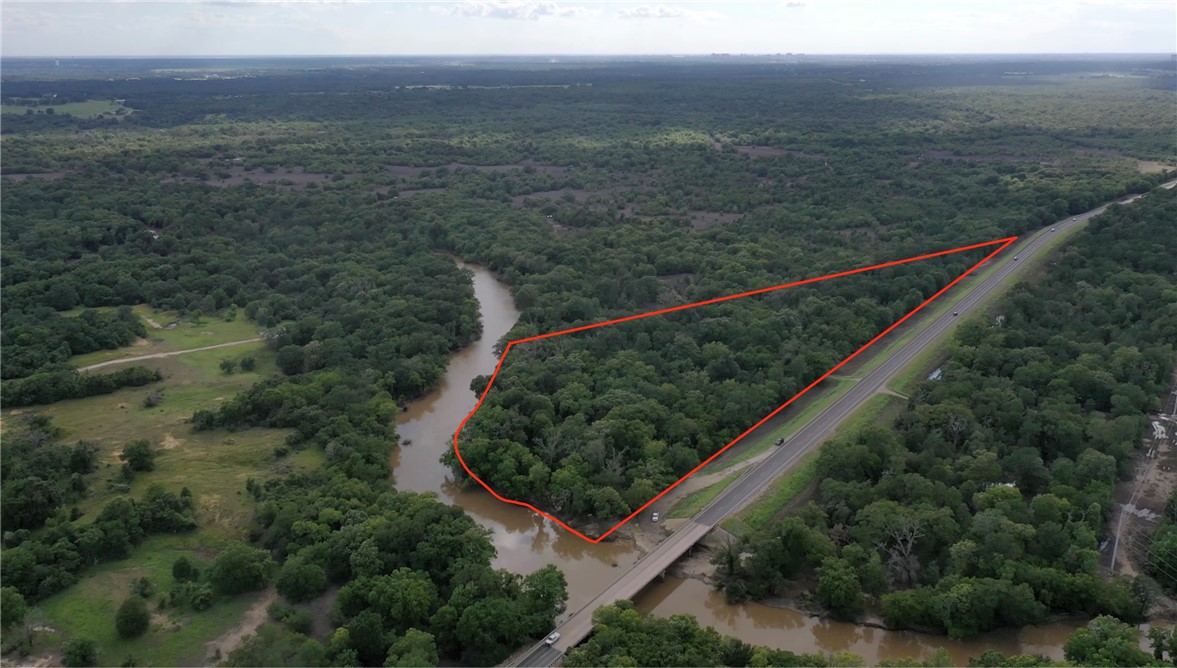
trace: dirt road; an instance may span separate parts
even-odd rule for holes
[[[197,352],[240,345],[262,340],[260,336],[254,338],[202,347],[186,350],[152,354],[125,358],[103,362],[79,368],[78,371],[83,372],[97,369],[109,366],[152,359],[164,358]]]

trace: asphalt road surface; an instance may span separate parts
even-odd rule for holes
[[[790,468],[796,460],[829,438],[840,423],[859,409],[902,369],[942,335],[958,319],[966,316],[1001,284],[1009,280],[1015,269],[1036,253],[1054,236],[1103,212],[1107,205],[1067,219],[1029,238],[1023,238],[990,261],[1000,265],[980,283],[968,277],[939,299],[953,305],[943,316],[917,324],[918,333],[825,410],[815,417],[755,468],[741,476],[689,522],[639,560],[597,596],[556,628],[562,637],[551,646],[540,642],[513,664],[520,666],[550,666],[591,633],[591,617],[596,608],[636,594],[663,571],[712,528],[760,494],[767,485]],[[1126,204],[1139,199],[1138,195],[1119,201]],[[1172,189],[1177,180],[1163,186]]]

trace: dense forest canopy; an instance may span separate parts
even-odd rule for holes
[[[1099,546],[1114,508],[1113,484],[1131,472],[1131,459],[1177,365],[1177,277],[1172,260],[1177,244],[1170,231],[1177,216],[1177,193],[1157,188],[1144,201],[1128,207],[1113,206],[1064,248],[1038,283],[1018,285],[996,308],[997,316],[972,319],[958,329],[940,378],[920,384],[903,413],[888,427],[872,427],[830,443],[821,450],[817,464],[820,487],[815,506],[769,527],[749,541],[746,558],[734,544],[717,556],[730,598],[767,597],[779,591],[786,580],[816,568],[818,598],[838,616],[853,618],[863,610],[865,595],[880,598],[885,619],[893,626],[928,628],[964,637],[990,628],[1038,623],[1051,613],[1110,614],[1135,623],[1146,618],[1154,593],[1145,578],[1105,578],[1099,571]],[[1166,526],[1157,550],[1171,542]]]
[[[126,346],[145,332],[130,306],[146,305],[190,319],[244,315],[261,331],[278,370],[236,395],[194,406],[186,428],[198,432],[284,428],[282,451],[311,449],[323,455],[323,470],[248,485],[256,516],[249,544],[226,548],[202,576],[178,578],[169,598],[189,610],[273,582],[291,604],[339,586],[331,638],[302,639],[303,623],[265,630],[230,661],[302,664],[494,662],[547,631],[566,597],[562,575],[551,570],[520,576],[490,569],[491,544],[467,516],[430,498],[396,491],[389,469],[396,409],[436,385],[450,356],[481,331],[469,273],[454,266],[452,254],[489,267],[511,286],[522,316],[510,339],[1025,232],[1172,177],[1174,76],[1167,58],[814,59],[782,58],[665,62],[601,59],[543,65],[510,59],[472,66],[430,60],[382,61],[4,61],[0,305],[4,406],[37,405],[160,380],[152,368],[77,375],[74,356]],[[1172,323],[1140,303],[1169,296],[1159,267],[1172,248],[1136,253],[1117,245],[1138,237],[1111,233],[1100,242],[1134,273],[1064,265],[1091,288],[1073,292],[1101,332],[1098,344],[1044,335],[1052,325],[1084,327],[1049,308],[1037,314],[1029,292],[1014,295],[1021,339],[971,326],[943,385],[922,391],[908,421],[847,448],[876,448],[925,479],[924,492],[875,492],[873,483],[829,477],[857,504],[777,529],[811,545],[806,558],[832,579],[847,570],[832,557],[871,568],[880,558],[818,535],[909,495],[935,504],[940,543],[918,546],[928,577],[889,597],[890,618],[964,633],[985,625],[933,619],[903,598],[985,587],[1025,604],[1020,622],[1079,604],[1036,602],[1041,555],[998,563],[982,550],[950,549],[973,523],[973,496],[985,499],[984,519],[1074,539],[1068,578],[1085,576],[1107,491],[1172,352],[1160,344]],[[580,520],[621,516],[977,260],[964,254],[760,299],[550,342],[512,357],[466,438],[476,465],[500,489]],[[98,475],[85,434],[68,436],[37,414],[4,417],[4,592],[36,603],[68,587],[98,562],[122,559],[151,535],[196,531],[191,491],[158,488],[87,515],[76,507]],[[1060,517],[1029,524],[1006,487],[979,488],[1005,469],[1023,471]],[[1004,364],[1020,364],[1020,374],[989,389],[1002,419],[989,425],[970,392]],[[981,459],[971,495],[951,487],[959,473],[936,464],[950,450]],[[731,589],[759,596],[774,589],[749,569],[733,572]],[[128,442],[125,477],[151,476],[148,452]],[[1035,412],[1034,435],[1013,424],[1019,406]],[[1131,596],[1119,595],[1105,609],[1127,615]],[[101,101],[88,118],[78,104]],[[755,544],[756,561],[774,558]]]

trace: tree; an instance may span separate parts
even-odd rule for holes
[[[554,566],[548,565],[524,577],[521,601],[523,611],[528,617],[528,634],[541,635],[551,628],[556,617],[564,611],[568,597],[566,580],[563,572]]]
[[[304,352],[302,347],[297,345],[287,345],[279,350],[276,359],[276,364],[281,371],[288,376],[298,375],[304,371]]]
[[[387,655],[387,648],[380,616],[371,610],[365,610],[350,621],[347,626],[350,648],[355,650],[362,665],[367,666],[379,665]]]
[[[250,356],[242,357],[239,363],[241,370],[247,372],[253,372],[256,366],[256,361],[254,357]]]
[[[181,556],[173,563],[172,570],[173,578],[178,581],[196,581],[199,577],[199,571],[197,568],[187,556]]]
[[[1148,653],[1140,649],[1138,643],[1139,630],[1110,616],[1099,616],[1089,622],[1087,626],[1074,632],[1064,645],[1064,655],[1067,660],[1083,666],[1144,666],[1149,664],[1151,659]]]
[[[134,638],[143,635],[148,629],[150,625],[150,614],[143,598],[139,596],[130,596],[119,608],[116,614],[115,625],[120,636],[124,638]]]
[[[406,630],[405,635],[393,642],[388,651],[387,657],[383,665],[387,668],[414,668],[422,666],[438,666],[439,658],[435,640],[432,634],[413,628]]]
[[[2,587],[0,591],[0,628],[7,629],[22,623],[27,613],[27,606],[24,597],[13,587]]]
[[[494,665],[506,658],[527,636],[522,632],[523,620],[517,605],[513,601],[503,598],[487,598],[476,601],[462,612],[455,629],[457,637],[462,639],[462,662],[472,665]]]
[[[144,439],[141,439],[129,442],[124,446],[119,458],[126,463],[130,470],[135,471],[143,471],[145,472],[154,470],[154,454],[148,441]]]
[[[219,362],[219,367],[225,375],[230,375],[234,373],[237,367],[237,361],[230,359],[224,359]]]
[[[96,665],[98,658],[97,645],[91,640],[76,636],[62,644],[62,664],[72,668]]]
[[[264,588],[269,582],[275,565],[273,560],[267,552],[239,543],[235,543],[224,550],[208,569],[208,581],[220,592],[231,595]]]
[[[863,595],[861,585],[852,565],[844,559],[833,557],[824,558],[818,571],[819,579],[816,593],[819,601],[830,610],[835,617],[846,620],[852,620],[861,612],[863,605]]]
[[[324,570],[316,564],[305,563],[300,558],[289,559],[283,566],[276,580],[276,587],[278,592],[292,602],[300,602],[310,600],[321,594],[326,585],[326,576]]]

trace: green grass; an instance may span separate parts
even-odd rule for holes
[[[85,571],[77,584],[41,603],[33,614],[42,617],[47,625],[57,630],[55,641],[59,644],[69,637],[80,636],[93,640],[99,647],[99,665],[119,665],[129,656],[134,656],[138,665],[204,665],[205,643],[214,640],[235,626],[243,614],[261,594],[255,593],[219,600],[208,610],[202,612],[158,610],[159,595],[172,587],[171,565],[179,556],[186,556],[205,565],[219,548],[219,543],[199,534],[153,536],[137,547],[128,559],[104,564]],[[128,640],[119,637],[114,624],[115,612],[130,593],[131,582],[145,576],[155,584],[156,594],[147,602],[153,616],[150,630],[139,638]]]
[[[759,530],[781,511],[789,505],[816,480],[816,468],[818,451],[814,450],[803,456],[788,472],[773,483],[770,493],[762,496],[736,515],[723,521],[720,526],[737,536],[746,537]]]
[[[277,460],[273,448],[283,444],[289,430],[251,429],[231,433],[221,430],[194,433],[187,421],[196,410],[213,408],[261,379],[276,373],[272,355],[260,342],[146,362],[147,367],[161,370],[165,380],[138,388],[126,388],[111,394],[61,402],[4,414],[7,421],[19,413],[48,415],[63,432],[60,440],[69,443],[84,439],[99,443],[99,470],[90,477],[90,494],[79,505],[86,522],[117,493],[109,489],[109,482],[120,482],[121,461],[117,458],[125,442],[142,437],[151,441],[156,452],[156,470],[137,475],[129,491],[139,497],[149,484],[158,482],[175,491],[186,485],[196,497],[201,530],[217,538],[244,537],[252,514],[252,505],[245,496],[244,486],[248,477],[263,479],[297,469],[304,470],[320,467],[324,456],[318,449],[299,452]],[[221,358],[238,359],[249,353],[258,361],[255,372],[225,375],[217,368]],[[143,399],[155,389],[163,389],[164,402],[154,409],[143,408]]]
[[[256,343],[143,362],[164,375],[164,380],[144,387],[126,388],[110,394],[3,413],[6,422],[21,414],[47,414],[62,431],[60,440],[69,444],[84,438],[98,444],[99,469],[89,476],[89,494],[77,505],[83,514],[78,523],[89,523],[105,503],[125,493],[140,499],[148,486],[157,482],[173,492],[188,486],[195,499],[199,530],[182,536],[154,536],[136,548],[130,558],[88,569],[77,584],[42,603],[37,614],[58,633],[38,633],[37,648],[52,651],[73,634],[93,639],[101,649],[100,663],[118,665],[130,655],[141,665],[202,665],[207,644],[235,626],[258,594],[219,601],[208,612],[154,613],[151,630],[141,638],[126,641],[117,636],[113,623],[114,613],[130,591],[130,583],[141,576],[151,578],[160,593],[171,588],[170,566],[179,555],[196,556],[207,562],[225,540],[245,538],[255,509],[244,488],[247,478],[263,479],[323,466],[324,456],[320,450],[305,450],[276,459],[274,449],[284,443],[288,430],[270,429],[194,432],[186,421],[198,409],[212,409],[256,382],[277,373],[273,352]],[[255,335],[254,327],[240,319],[229,323],[214,321],[169,331],[166,343],[177,350]],[[153,442],[155,470],[136,474],[127,493],[111,487],[121,481],[119,453],[127,441],[141,437]],[[256,359],[256,370],[226,375],[219,370],[219,361],[248,355]],[[164,401],[154,409],[143,408],[144,397],[162,388]],[[156,313],[141,307],[139,313],[155,318]],[[157,598],[148,605],[154,612]]]
[[[854,381],[837,378],[830,378],[783,412],[787,417],[781,425],[741,450],[727,453],[727,457],[722,456],[710,464],[705,470],[712,472],[736,466],[767,451],[778,438],[788,438],[818,414],[823,411],[853,385]],[[795,415],[788,416],[788,411],[796,409],[798,404],[803,405]],[[732,449],[738,449],[741,444]]]
[[[759,531],[792,503],[816,481],[816,468],[820,447],[803,456],[787,473],[775,482],[768,493],[762,495],[734,516],[720,525],[734,535],[743,537]],[[904,403],[902,399],[891,395],[879,394],[869,399],[862,408],[840,425],[832,438],[844,434],[855,433],[865,427],[894,415],[901,409]]]
[[[745,471],[738,471],[730,474],[721,480],[707,487],[694,491],[682,499],[667,515],[671,519],[692,517],[700,511],[720,493],[736,480]]]
[[[24,114],[31,109],[34,113],[43,112],[48,109],[53,109],[55,114],[61,114],[84,118],[95,118],[104,113],[114,115],[120,109],[125,109],[127,114],[132,113],[133,109],[122,104],[113,102],[109,100],[88,100],[83,102],[69,103],[31,107],[23,105],[0,105],[0,113],[7,114]]]
[[[156,310],[144,305],[138,305],[133,310],[142,317],[147,328],[147,340],[139,344],[114,350],[103,350],[72,357],[69,362],[77,367],[81,367],[112,360],[158,353],[182,351],[257,337],[260,328],[257,324],[247,320],[242,312],[238,312],[234,320],[228,321],[216,318],[204,318],[198,323],[183,321],[176,314]],[[213,352],[240,357],[246,345]],[[76,315],[81,309],[63,312],[63,315]],[[152,320],[163,327],[158,329],[152,326],[148,320]],[[177,323],[174,329],[166,328],[173,323]]]

